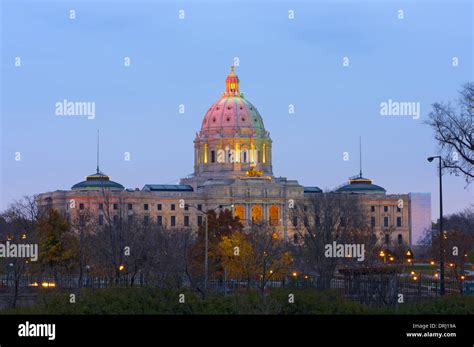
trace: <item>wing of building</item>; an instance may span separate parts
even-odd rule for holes
[[[203,223],[203,211],[219,208],[232,208],[235,215],[239,217],[247,229],[253,222],[268,223],[283,238],[291,241],[298,220],[290,215],[290,201],[300,202],[323,193],[317,186],[304,187],[295,180],[273,176],[272,139],[257,108],[240,92],[240,82],[232,66],[225,82],[225,90],[216,102],[211,105],[204,116],[201,128],[194,140],[194,174],[181,180],[179,185],[147,184],[141,189],[126,189],[97,168],[96,173],[87,176],[86,180],[73,185],[70,190],[61,190],[40,194],[38,199],[41,206],[60,210],[69,218],[77,218],[84,224],[86,218],[93,218],[99,225],[107,222],[108,216],[113,220],[135,221],[139,219],[146,223],[155,223],[166,228],[195,228]],[[358,194],[369,212],[371,225],[384,242],[412,243],[412,228],[419,228],[420,221],[429,218],[429,206],[412,213],[413,200],[410,194],[386,194],[386,190],[360,175],[333,191],[342,194]],[[409,219],[416,216],[416,221]]]

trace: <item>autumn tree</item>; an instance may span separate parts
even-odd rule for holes
[[[55,209],[49,209],[44,217],[40,218],[38,222],[39,248],[39,262],[46,270],[51,272],[57,282],[59,272],[63,270],[70,270],[75,264],[77,257],[78,240],[76,235],[72,232],[69,224],[65,218]]]
[[[245,279],[247,283],[247,289],[249,289],[253,279],[257,277],[258,269],[255,259],[255,254],[250,241],[250,236],[242,232],[237,231],[228,236],[223,236],[219,244],[219,249],[220,257],[222,261],[222,265],[230,278],[237,279]]]
[[[214,278],[223,276],[222,261],[219,250],[219,244],[223,237],[232,235],[234,232],[241,231],[243,227],[238,218],[233,216],[232,211],[225,209],[219,213],[214,210],[207,211],[205,221],[198,229],[196,239],[194,243],[189,249],[187,271],[190,280],[196,289],[202,291],[199,285],[204,279],[204,268],[206,233],[206,220],[208,224],[208,257],[209,273]]]
[[[273,226],[266,223],[253,225],[249,235],[249,243],[253,251],[253,255],[254,267],[256,271],[255,276],[257,280],[257,285],[263,298],[266,286],[271,279],[282,280],[290,273],[293,259],[287,242],[279,238]]]

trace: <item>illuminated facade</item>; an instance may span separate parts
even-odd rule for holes
[[[226,79],[226,88],[222,95],[206,112],[201,128],[194,141],[194,173],[191,177],[183,178],[178,185],[147,184],[141,189],[126,189],[118,183],[114,182],[97,168],[96,174],[87,176],[86,180],[75,185],[71,189],[39,194],[39,202],[42,206],[56,208],[69,217],[82,217],[87,212],[99,225],[120,219],[129,222],[139,220],[146,224],[153,223],[169,228],[195,228],[203,223],[203,211],[222,208],[232,208],[234,215],[238,216],[248,231],[252,223],[269,223],[280,237],[292,241],[293,230],[300,222],[289,214],[289,200],[302,203],[311,196],[323,193],[318,187],[304,187],[296,181],[273,176],[272,140],[256,107],[249,102],[240,91],[240,82],[232,67]],[[369,212],[371,224],[381,241],[411,243],[410,217],[411,201],[408,194],[387,195],[384,188],[375,185],[361,174],[336,190],[339,194],[359,193]],[[404,208],[399,208],[401,200]]]

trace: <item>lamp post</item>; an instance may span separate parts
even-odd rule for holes
[[[208,224],[208,219],[207,212],[205,212],[192,205],[186,204],[184,205],[187,207],[191,207],[195,209],[204,216],[205,230],[205,243],[204,276],[204,295],[208,294],[207,293],[208,285],[208,248],[209,238],[208,231],[209,233]],[[220,205],[212,210],[222,209],[224,207],[230,206],[232,209],[234,206],[234,204],[228,204],[226,205]]]
[[[444,268],[444,249],[443,245],[444,241],[443,222],[443,211],[442,188],[442,160],[441,156],[427,157],[427,161],[432,162],[435,158],[439,159],[439,196],[440,206],[439,229],[439,236],[440,258],[440,294],[441,296],[445,295]]]

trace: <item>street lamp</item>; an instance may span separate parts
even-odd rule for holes
[[[426,158],[431,163],[435,158],[439,159],[439,196],[440,206],[439,229],[439,236],[440,258],[440,294],[441,296],[445,295],[445,290],[444,267],[444,253],[443,240],[444,236],[443,229],[443,211],[442,188],[442,160],[441,156],[434,156]]]
[[[208,227],[208,220],[207,213],[211,210],[207,210],[207,212],[205,212],[196,207],[192,205],[187,204],[184,206],[189,207],[191,207],[195,209],[204,216],[205,228],[205,249],[204,270],[205,274],[204,285],[204,295],[208,294],[207,293],[208,283],[208,245],[209,241],[208,232],[209,232]],[[229,205],[232,209],[234,206],[234,204],[229,204],[225,205],[220,205],[212,210],[222,209],[224,207],[228,207]]]

